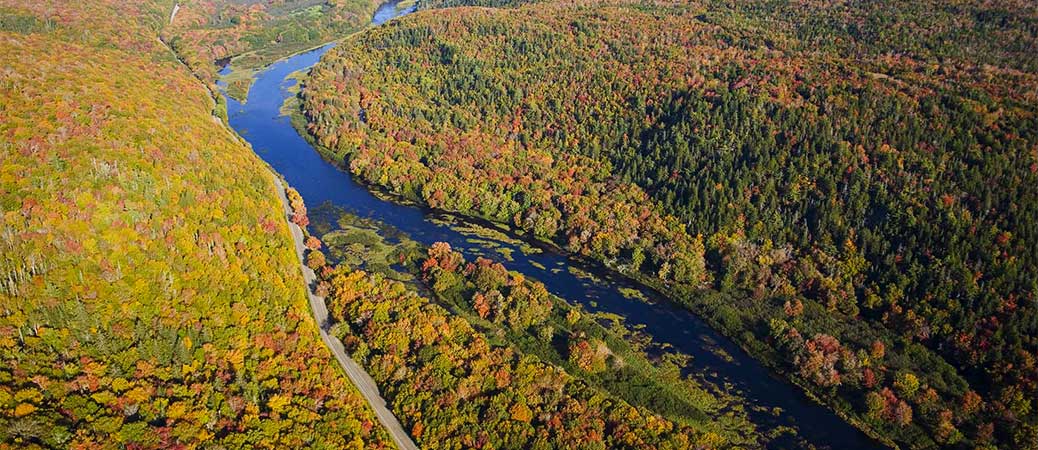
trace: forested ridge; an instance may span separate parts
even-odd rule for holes
[[[168,1],[87,1],[0,0],[0,448],[297,448],[318,445],[340,448],[385,448],[393,446],[356,390],[336,368],[320,339],[307,307],[304,286],[271,174],[256,156],[211,114],[214,102],[207,91],[157,38],[174,4]]]
[[[1030,3],[800,2],[746,3],[541,2],[512,9],[460,8],[422,13],[351,39],[332,51],[314,70],[302,94],[313,135],[357,176],[429,205],[505,222],[657,286],[700,313],[760,357],[776,365],[837,410],[907,446],[1038,448],[1035,406],[1038,340],[1036,234],[1038,219],[1038,85],[1034,72],[1038,13]]]

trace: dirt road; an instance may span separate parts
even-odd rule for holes
[[[304,237],[302,229],[294,223],[289,222],[295,248],[306,283],[310,306],[319,328],[320,335],[325,344],[331,351],[342,368],[370,405],[398,448],[402,450],[419,450],[416,445],[392,412],[388,409],[386,400],[381,396],[373,379],[354,361],[348,356],[341,341],[328,333],[329,325],[327,308],[324,299],[316,295],[313,290],[316,278],[315,272],[304,265]],[[275,177],[280,196],[287,216],[291,212],[283,182]]]

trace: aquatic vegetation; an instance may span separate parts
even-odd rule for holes
[[[1034,401],[1038,377],[1034,272],[1038,271],[1038,146],[1038,85],[1034,10],[1021,4],[902,2],[699,2],[555,2],[499,9],[457,8],[416,15],[395,26],[359,35],[333,50],[315,69],[303,94],[312,134],[358,177],[424,204],[505,223],[625,273],[683,303],[857,425],[908,446],[1002,445],[1026,448],[1038,433]],[[925,387],[909,392],[893,387],[899,372],[913,373]],[[877,342],[887,349],[877,358],[870,352]],[[524,2],[459,2],[499,6]]]

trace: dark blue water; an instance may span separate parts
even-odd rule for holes
[[[228,97],[230,123],[253,147],[256,152],[297,189],[311,209],[323,205],[331,205],[361,217],[369,217],[385,223],[407,234],[414,240],[427,245],[440,241],[448,242],[453,248],[469,255],[481,255],[501,261],[507,267],[543,282],[549,291],[572,302],[580,302],[588,311],[613,313],[623,317],[628,326],[644,326],[643,331],[658,343],[671,344],[677,351],[693,356],[685,371],[720,386],[729,383],[752,405],[782,410],[777,416],[769,412],[749,412],[751,420],[764,430],[784,425],[797,428],[800,436],[819,448],[846,449],[871,449],[882,447],[828,410],[813,403],[795,387],[777,378],[728,339],[718,334],[695,315],[646,289],[639,289],[649,302],[634,300],[624,296],[617,288],[633,286],[624,281],[594,280],[578,277],[566,269],[579,264],[558,253],[550,251],[528,255],[509,242],[496,242],[500,247],[512,250],[512,261],[480,244],[468,242],[469,236],[443,223],[442,215],[378,198],[351,178],[350,174],[323,159],[292,127],[287,117],[280,116],[280,106],[291,95],[287,90],[295,80],[284,80],[290,73],[312,67],[332,45],[282,60],[259,73],[244,105]],[[379,25],[415,9],[398,10],[393,3],[381,6],[372,21]],[[770,448],[786,448],[800,445],[788,439],[771,442]]]

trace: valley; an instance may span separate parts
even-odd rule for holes
[[[0,448],[456,448],[721,449],[1038,448],[1038,259],[1038,9],[1029,2],[937,2],[462,0],[388,2],[365,0],[0,0]]]

